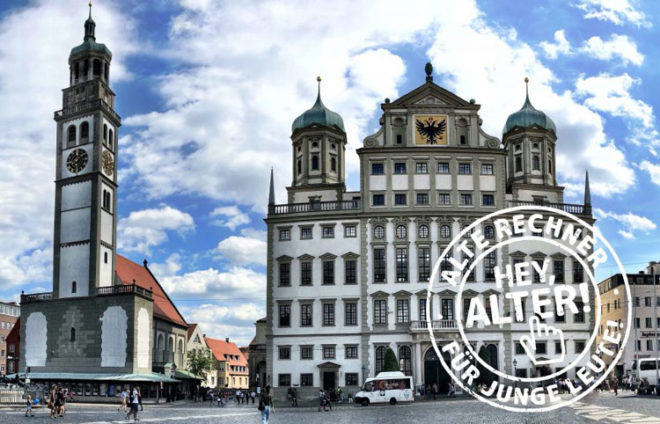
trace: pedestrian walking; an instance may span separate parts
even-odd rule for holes
[[[252,390],[250,394],[251,400],[252,400],[252,404],[256,404],[255,403],[256,394],[254,390]]]
[[[140,411],[143,411],[143,408],[142,399],[140,386],[137,386],[138,399],[138,403],[140,408]]]
[[[27,395],[26,402],[26,408],[25,415],[26,417],[31,416],[32,416],[33,418],[34,414],[32,410],[32,399],[30,395]]]
[[[298,406],[297,399],[297,390],[298,389],[294,388],[292,390],[292,405],[293,407],[297,407]]]
[[[618,396],[618,378],[614,377],[613,385],[613,389],[615,396]]]
[[[319,389],[319,401],[318,412],[321,412],[321,410],[324,406],[324,402],[325,396],[324,391],[321,389]]]
[[[128,420],[132,413],[134,421],[137,422],[138,418],[137,419],[138,413],[138,408],[139,404],[138,399],[138,393],[137,389],[134,385],[133,387],[129,394],[130,398],[130,407],[129,411],[126,416],[126,420],[127,418]]]
[[[126,411],[126,406],[127,394],[124,388],[121,392],[120,395],[120,406],[117,410],[125,413]]]
[[[438,391],[438,387],[436,383],[433,383],[432,388],[433,401],[434,400],[438,399],[437,398]]]
[[[455,387],[452,381],[450,381],[448,387],[448,397],[451,397],[455,395]]]
[[[265,390],[261,397],[258,408],[261,412],[262,424],[268,424],[270,415],[272,413],[274,413],[274,408],[271,394],[270,393],[270,387],[269,385],[265,387]]]

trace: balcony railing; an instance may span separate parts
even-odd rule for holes
[[[27,294],[21,294],[21,304],[32,303],[43,301],[51,300],[53,297],[53,293],[51,292],[43,292],[45,293]]]
[[[456,331],[457,329],[456,320],[435,320],[431,322],[433,331]],[[428,331],[429,321],[411,321],[410,331],[415,332],[419,332]]]
[[[146,289],[135,284],[129,285],[115,285],[97,288],[97,295],[102,296],[106,295],[127,294],[137,294],[150,299],[153,297],[152,290]]]
[[[113,118],[118,122],[120,122],[120,118],[108,104],[104,100],[100,99],[97,99],[75,104],[69,107],[59,110],[54,113],[54,118],[56,121],[63,118],[65,114],[79,113],[100,108]]]
[[[333,201],[315,201],[304,203],[282,204],[269,206],[269,215],[291,214],[298,213],[320,212],[331,211],[353,211],[361,209],[361,200],[355,200]]]
[[[516,201],[509,201],[507,205],[511,207],[520,206],[543,206],[561,210],[568,213],[579,215],[591,215],[591,206],[589,205],[559,203],[527,201],[514,200]]]

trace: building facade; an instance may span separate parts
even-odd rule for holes
[[[432,325],[437,338],[441,343],[457,338],[458,331],[455,318],[462,305],[455,305],[455,291],[447,290],[432,294],[430,316],[442,314],[443,320],[426,321],[427,288],[432,266],[455,235],[478,218],[508,206],[538,204],[577,214],[588,222],[593,222],[587,176],[583,205],[563,204],[563,187],[557,185],[555,161],[556,127],[550,118],[532,106],[528,95],[522,108],[508,117],[501,140],[482,131],[478,104],[463,99],[433,83],[431,64],[427,65],[426,83],[396,100],[381,103],[380,130],[364,139],[363,146],[357,151],[360,161],[360,192],[347,191],[344,182],[346,135],[341,116],[324,106],[319,93],[315,105],[295,120],[292,127],[292,179],[286,204],[276,204],[272,172],[267,222],[268,259],[267,268],[266,380],[279,396],[290,386],[298,386],[300,395],[313,397],[319,388],[343,387],[347,393],[355,392],[365,379],[381,371],[387,348],[394,350],[402,372],[413,376],[416,385],[438,384],[445,391],[449,380],[429,341],[428,326]],[[557,249],[541,242],[517,243],[491,254],[474,269],[464,297],[487,296],[494,292],[494,265],[515,261],[549,261],[564,283],[584,282],[583,269]],[[531,376],[552,371],[533,366],[515,339],[529,328],[526,324],[509,324],[495,332],[476,327],[469,332],[470,341],[492,366],[518,376]],[[564,365],[573,360],[588,338],[594,317],[580,313],[575,317],[556,321],[568,337],[568,352]],[[493,225],[485,222],[481,231],[492,238]],[[536,346],[550,354],[556,346]],[[459,251],[449,253],[460,262]]]
[[[658,311],[660,304],[660,262],[650,262],[646,269],[636,274],[626,274],[631,292],[632,303],[628,304],[625,299],[623,274],[612,275],[599,283],[599,289],[601,296],[601,322],[605,323],[609,320],[620,323],[625,322],[630,308],[632,320],[630,333],[626,344],[619,348],[625,350],[616,366],[615,373],[618,378],[628,374],[635,374],[637,359],[659,357],[660,343],[660,315]],[[605,324],[601,324],[598,329],[597,342],[601,342]],[[656,287],[653,283],[654,275],[656,279]]]
[[[208,387],[220,389],[247,389],[249,386],[249,373],[247,360],[235,343],[231,342],[228,337],[224,340],[208,338],[204,338],[213,355],[214,363],[214,370],[212,373],[212,385]]]
[[[10,352],[10,346],[8,337],[19,319],[20,315],[20,306],[13,302],[0,302],[0,377],[13,372],[9,367],[10,361],[14,356],[14,352]],[[16,367],[12,362],[12,368]]]

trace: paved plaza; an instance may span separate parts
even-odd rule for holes
[[[552,412],[524,415],[509,413],[489,406],[469,398],[431,402],[419,402],[412,404],[392,406],[387,405],[366,407],[343,405],[330,412],[319,412],[313,407],[289,408],[277,408],[270,421],[274,424],[287,423],[340,424],[358,423],[362,424],[411,423],[486,423],[490,424],[507,423],[590,423],[594,422],[609,423],[660,423],[660,398],[642,398],[625,394],[615,398],[612,394],[604,393],[591,404],[579,404]],[[260,423],[260,414],[253,405],[231,405],[221,408],[198,404],[187,403],[171,406],[147,406],[140,416],[140,423],[177,423],[186,422],[203,424],[208,423],[243,424]],[[115,407],[107,405],[70,405],[70,410],[64,418],[52,421],[45,410],[37,410],[35,418],[25,418],[21,412],[7,409],[0,412],[0,424],[57,422],[83,424],[112,424],[131,423]]]

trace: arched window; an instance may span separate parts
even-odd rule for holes
[[[484,228],[484,237],[487,239],[493,239],[494,237],[494,227],[489,225]]]
[[[312,156],[312,170],[318,170],[319,168],[319,158],[317,155],[313,155],[315,156]]]
[[[71,124],[68,128],[67,145],[67,147],[70,147],[75,146],[76,142],[76,126]]]
[[[159,334],[158,337],[157,347],[159,351],[162,351],[164,348],[164,339],[163,334]]]
[[[171,353],[172,352],[174,351],[174,338],[172,337],[170,337],[168,341],[168,349]]]
[[[104,124],[103,129],[103,140],[107,142],[107,135],[108,129],[107,124]]]
[[[442,225],[440,229],[440,234],[441,238],[450,238],[451,236],[451,228],[448,226],[450,225]]]
[[[336,158],[332,157],[331,160],[331,170],[332,172],[336,172],[337,170],[337,163]]]
[[[299,158],[297,161],[297,173],[300,174],[302,173],[302,162]]]
[[[74,66],[74,78],[77,80],[79,77],[79,64],[77,61]]]
[[[451,251],[446,254],[441,263],[441,268],[440,266],[441,271],[451,271],[452,269],[452,265],[450,261],[452,255]]]
[[[80,125],[80,132],[81,142],[88,141],[89,137],[89,123],[86,121]]]
[[[108,134],[108,143],[110,148],[114,147],[113,146],[114,138],[114,134],[112,129],[109,129]]]
[[[552,164],[552,160],[549,159],[548,162],[548,171],[549,173],[553,173]]]
[[[104,263],[107,264],[108,262],[108,253],[106,252],[104,252]]]
[[[89,63],[87,59],[85,59],[83,63],[83,68],[82,73],[86,78],[89,70]]]
[[[380,226],[376,226],[374,229],[374,238],[377,239],[383,239],[384,237],[385,232],[384,231],[384,227]]]
[[[107,61],[104,65],[104,78],[106,82],[109,80],[109,67]]]
[[[420,225],[418,230],[418,234],[420,238],[428,238],[429,234],[429,228],[427,225],[423,224],[421,225]]]
[[[93,75],[96,76],[100,76],[102,71],[102,65],[100,60],[98,59],[94,59],[93,64]]]
[[[457,131],[459,138],[459,144],[462,145],[466,145],[467,143],[468,128],[468,124],[466,120],[462,118],[457,121]]]
[[[380,346],[376,348],[375,355],[375,374],[377,374],[381,372],[384,366],[385,358],[386,347],[384,346]]]
[[[71,293],[73,294],[77,293],[77,283],[76,281],[72,281],[71,288]]]
[[[71,342],[75,342],[76,340],[76,332],[75,328],[72,327],[70,330],[70,340]]]
[[[533,157],[533,170],[540,170],[540,160],[539,156],[535,155]]]
[[[519,155],[518,154],[515,158],[515,172],[522,172],[522,157]]]
[[[402,225],[400,225],[396,227],[396,237],[400,239],[402,239],[406,237],[407,235],[407,230],[406,226]]]
[[[184,349],[183,348],[183,340],[179,340],[178,343],[177,351],[180,353],[183,353]]]
[[[399,349],[399,367],[401,372],[408,376],[412,376],[411,350],[409,346],[401,346]]]

